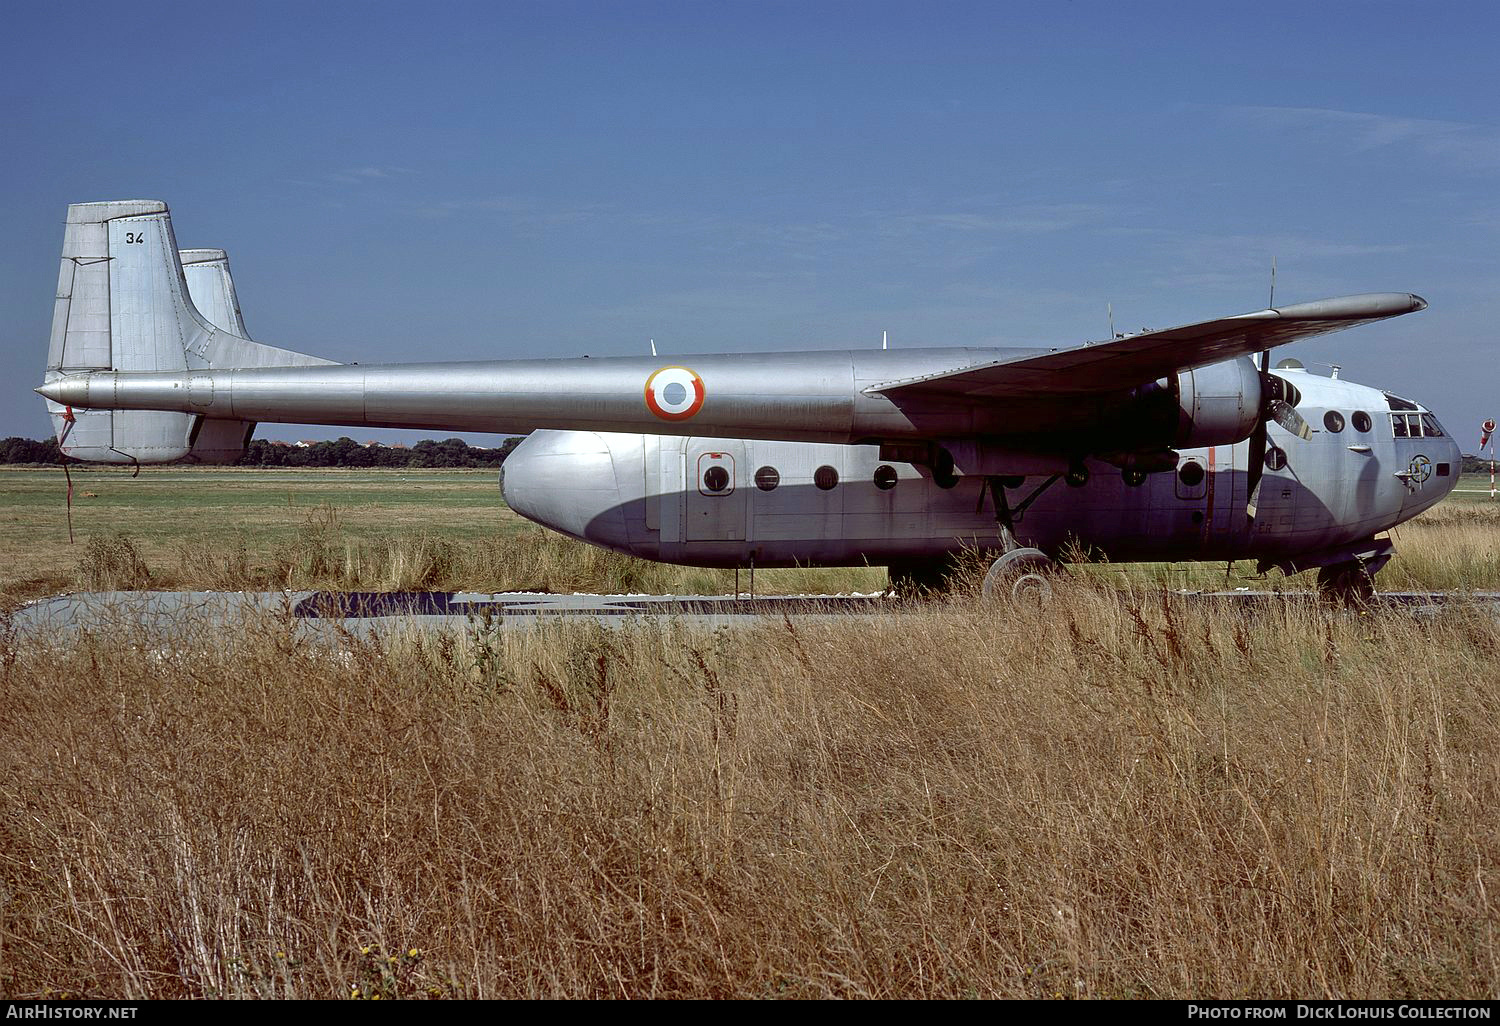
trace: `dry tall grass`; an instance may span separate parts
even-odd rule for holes
[[[464,634],[308,643],[275,616],[223,633],[188,623],[168,640],[131,626],[65,640],[6,636],[0,650],[0,883],[0,991],[9,996],[687,996],[1488,996],[1500,986],[1498,774],[1500,629],[1491,617],[1453,608],[1433,620],[1285,606],[1252,615],[1065,583],[1049,610],[987,609],[961,599],[885,616],[707,634],[676,622],[617,630],[567,622],[502,633],[477,622]]]
[[[226,590],[438,590],[693,594],[723,594],[735,588],[735,572],[657,563],[604,550],[531,525],[485,539],[458,539],[425,529],[409,529],[371,537],[349,533],[338,508],[327,505],[297,513],[297,526],[264,551],[252,551],[242,538],[219,537],[181,541],[174,561],[148,561],[131,536],[116,530],[88,536],[81,545],[72,584],[80,590],[163,588]],[[1500,509],[1456,503],[1435,510],[1397,529],[1397,555],[1378,577],[1379,589],[1464,591],[1500,589]],[[1241,561],[1226,569],[1225,563],[1076,564],[1071,573],[1119,587],[1215,590],[1245,586],[1268,590],[1312,590],[1315,586],[1315,571],[1287,579],[1276,571],[1258,576],[1252,561]],[[755,584],[760,593],[879,592],[889,580],[883,567],[760,571]],[[749,588],[749,574],[741,572],[740,588]]]
[[[1398,554],[1378,577],[1379,587],[1388,590],[1500,590],[1500,504],[1447,502],[1392,531]]]
[[[344,531],[339,509],[325,506],[308,513],[292,536],[263,553],[250,553],[242,542],[199,541],[183,544],[176,566],[153,578],[171,582],[167,586],[227,590],[308,589],[400,591],[443,590],[693,594],[722,594],[734,589],[735,571],[695,568],[653,562],[602,549],[532,525],[478,542],[463,542],[426,530],[410,530],[372,538],[353,538]],[[818,592],[881,591],[887,582],[884,568],[761,571],[755,583],[760,592]],[[80,565],[80,579],[89,579],[90,549]],[[740,574],[740,587],[749,588],[749,573]]]

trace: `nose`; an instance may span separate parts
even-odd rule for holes
[[[620,508],[620,494],[610,450],[604,439],[595,432],[541,430],[533,433],[510,453],[502,466],[501,487],[504,500],[515,512],[545,527],[606,547],[618,547],[625,538],[624,518]]]

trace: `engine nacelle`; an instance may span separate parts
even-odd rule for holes
[[[1179,372],[1176,376],[1174,390],[1178,407],[1177,430],[1172,444],[1175,449],[1233,444],[1250,438],[1261,416],[1264,395],[1261,375],[1249,356]]]

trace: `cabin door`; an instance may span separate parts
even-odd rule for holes
[[[685,501],[686,541],[744,540],[746,536],[745,446],[743,441],[722,439],[691,439],[687,447]]]

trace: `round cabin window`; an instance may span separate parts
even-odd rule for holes
[[[1337,411],[1329,410],[1324,417],[1324,422],[1326,430],[1331,433],[1338,433],[1342,431],[1345,425],[1344,417]]]
[[[1284,468],[1287,462],[1286,453],[1278,447],[1272,446],[1267,449],[1264,460],[1266,467],[1273,471],[1278,471]]]
[[[730,480],[728,471],[722,466],[715,465],[710,467],[704,472],[703,481],[705,491],[715,493],[724,491],[728,488]]]
[[[837,486],[839,478],[836,469],[828,465],[818,467],[814,474],[814,484],[821,490],[831,490]]]
[[[894,467],[887,465],[881,465],[874,471],[873,481],[877,488],[884,490],[891,490],[897,485],[898,475]]]
[[[754,480],[757,487],[763,491],[772,491],[778,487],[780,479],[779,473],[774,467],[764,466],[755,471]]]
[[[1372,426],[1372,421],[1370,415],[1364,411],[1355,411],[1351,416],[1351,423],[1355,430],[1362,433],[1370,432]]]
[[[1188,460],[1183,463],[1178,472],[1179,479],[1184,486],[1190,488],[1195,487],[1204,480],[1205,474],[1203,466],[1195,460]]]

